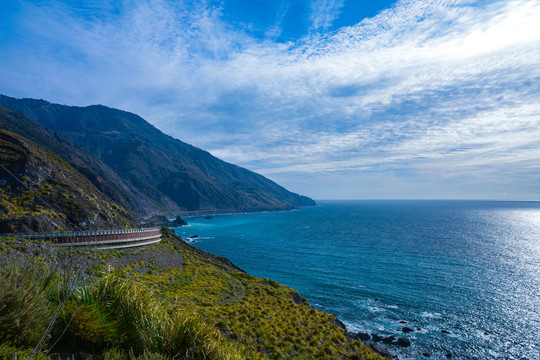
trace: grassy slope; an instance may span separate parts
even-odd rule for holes
[[[169,230],[164,227],[162,244],[149,248],[113,250],[81,249],[74,251],[75,256],[90,258],[94,270],[111,265],[119,269],[125,278],[150,291],[153,297],[166,306],[172,306],[173,312],[194,313],[211,328],[219,329],[221,340],[240,349],[245,359],[384,359],[359,341],[351,339],[346,330],[341,327],[335,316],[312,308],[296,291],[273,281],[248,275],[229,261],[197,249],[182,241]],[[23,245],[10,246],[0,240],[0,258],[11,259],[18,258],[21,253],[36,254],[35,245],[25,250]]]
[[[163,243],[151,249],[131,250],[118,250],[112,253],[101,250],[96,250],[101,254],[95,258],[105,259],[108,263],[121,264],[129,277],[153,290],[166,301],[174,301],[179,307],[179,312],[183,308],[187,308],[199,314],[206,322],[217,326],[227,338],[241,343],[247,348],[250,358],[257,357],[263,359],[315,359],[338,358],[363,359],[380,359],[381,357],[359,341],[351,339],[346,330],[342,328],[336,317],[313,308],[294,290],[271,280],[255,277],[247,274],[224,258],[220,258],[195,248],[180,240],[170,230],[163,228]],[[178,263],[178,253],[182,258],[183,267],[169,267],[167,262]],[[151,252],[156,252],[157,256],[153,257]]]

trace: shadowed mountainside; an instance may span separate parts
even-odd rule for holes
[[[98,105],[83,107],[66,106],[33,99],[17,99],[0,95],[0,105],[25,114],[36,120],[46,127],[56,132],[88,150],[112,169],[128,184],[130,192],[137,195],[138,204],[129,204],[141,216],[160,214],[170,215],[193,211],[222,212],[284,210],[316,204],[312,199],[290,192],[267,178],[243,168],[225,162],[200,149],[164,134],[140,117],[131,113]]]
[[[70,165],[47,150],[23,137],[0,129],[0,160],[3,167],[0,172],[0,233],[23,232],[46,232],[50,231],[134,227],[135,222],[124,208],[112,202],[90,183],[87,178],[74,169]]]
[[[114,202],[123,207],[128,211],[140,214],[145,211],[137,199],[137,194],[133,192],[123,179],[121,178],[111,169],[87,150],[70,141],[51,130],[47,129],[36,121],[25,115],[14,111],[0,105],[0,128],[19,135],[28,139],[56,155],[68,163],[76,170],[83,175],[100,191]]]

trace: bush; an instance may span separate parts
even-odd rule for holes
[[[68,302],[64,307],[61,319],[55,328],[55,333],[60,334],[69,322],[62,344],[69,347],[95,351],[105,348],[108,345],[118,343],[118,335],[116,331],[115,323],[110,321],[107,317],[96,304],[77,304],[73,302]]]
[[[108,350],[104,353],[105,359],[125,359],[127,351],[131,360],[204,359],[213,360],[242,358],[236,350],[222,339],[218,330],[205,324],[194,314],[179,311],[173,307],[166,307],[155,299],[152,292],[128,279],[123,278],[116,274],[109,274],[101,278],[94,287],[85,289],[78,292],[75,300],[67,305],[63,316],[62,327],[72,319],[65,336],[72,348],[84,345],[94,349],[101,349],[113,346],[115,350]]]
[[[10,345],[6,343],[2,343],[4,344],[0,344],[0,360],[14,360],[16,353],[17,359],[28,359],[33,349],[29,348],[20,348],[13,346]]]
[[[52,274],[42,267],[29,265],[24,266],[16,265],[5,265],[0,270],[0,313],[0,338],[5,342],[10,342],[16,346],[35,346],[43,334],[52,316],[53,305],[48,297],[48,288],[52,280]]]

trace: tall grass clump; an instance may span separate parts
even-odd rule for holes
[[[114,347],[122,350],[132,359],[203,359],[214,360],[242,358],[238,350],[224,340],[217,329],[204,323],[194,314],[184,309],[180,309],[170,304],[165,304],[155,297],[154,293],[130,280],[113,273],[102,276],[94,286],[84,288],[76,293],[76,298],[67,307],[63,322],[71,320],[65,339],[70,339],[71,345],[88,344],[102,349]]]
[[[0,268],[0,338],[2,343],[10,343],[15,346],[34,346],[40,339],[46,329],[53,311],[53,305],[49,297],[49,292],[53,279],[53,274],[44,267],[36,265],[10,265],[6,264]]]

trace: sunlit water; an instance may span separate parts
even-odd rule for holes
[[[297,290],[317,308],[337,314],[350,330],[409,338],[413,345],[406,349],[388,346],[403,359],[423,358],[422,352],[429,352],[432,358],[443,358],[448,352],[458,359],[540,359],[540,202],[418,201],[362,201],[340,202],[321,202],[319,206],[284,212],[216,216],[211,220],[201,218],[187,219],[191,226],[175,229],[182,236],[198,235],[194,246],[229,259],[251,274],[276,280]],[[405,334],[400,330],[405,326],[414,329],[413,333]]]

